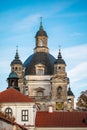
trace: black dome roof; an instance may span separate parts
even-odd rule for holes
[[[69,86],[67,93],[68,96],[74,96],[74,95],[70,87]]]
[[[42,21],[41,20],[40,25],[39,32],[38,30],[35,36],[35,38],[39,36],[44,36],[48,37],[46,31],[45,32],[42,25]]]
[[[45,31],[42,29],[40,29],[36,34],[35,38],[36,37],[40,36],[44,36],[48,37],[46,31]]]
[[[56,59],[55,64],[65,64],[66,65],[65,61],[62,59],[62,56],[60,51],[59,49],[58,59]]]
[[[22,63],[20,59],[19,60],[18,50],[16,50],[16,53],[15,58],[11,63],[11,65],[18,64],[22,65]]]
[[[22,65],[22,64],[21,60],[17,59],[19,60],[15,59],[11,62],[11,65],[15,64],[19,64]]]
[[[27,74],[31,75],[35,75],[36,74],[35,67],[36,64],[41,64],[45,65],[45,73],[43,74],[48,75],[53,74],[54,66],[55,59],[51,54],[43,52],[39,52],[35,53],[28,57],[26,61],[24,63],[24,67],[26,67],[25,71],[25,75],[29,75]]]

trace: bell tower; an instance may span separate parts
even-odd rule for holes
[[[37,52],[44,52],[48,53],[48,44],[47,46],[48,38],[47,33],[44,31],[42,23],[42,16],[41,19],[40,23],[39,32],[38,30],[35,37],[36,41],[36,47],[34,49],[35,54]]]
[[[17,47],[15,57],[14,59],[11,63],[11,72],[16,72],[16,73],[18,76],[19,80],[18,81],[18,85],[20,88],[21,93],[23,93],[23,80],[24,72],[24,68],[22,62],[19,58],[18,49],[18,45]]]
[[[7,77],[8,85],[7,89],[12,87],[13,88],[19,91],[20,91],[20,88],[18,86],[18,74],[17,76],[16,72],[12,71],[9,75],[8,79]]]
[[[64,110],[65,108],[65,106],[64,106],[67,101],[67,87],[69,83],[69,78],[67,77],[66,68],[66,64],[64,60],[62,58],[61,52],[59,48],[59,50],[58,57],[55,62],[54,65],[54,74],[51,81],[52,83],[52,101],[55,102],[55,109],[58,110]]]

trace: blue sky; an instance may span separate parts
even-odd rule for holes
[[[18,45],[19,47],[19,51],[20,59],[21,59],[23,63],[27,58],[27,57],[33,53],[33,49],[35,46],[35,35],[39,28],[40,20],[41,15],[43,18],[43,26],[48,35],[48,46],[50,50],[51,51],[49,52],[57,58],[58,53],[59,45],[61,45],[61,49],[62,55],[67,65],[67,72],[68,76],[70,79],[70,84],[71,88],[74,93],[76,98],[80,95],[81,91],[83,91],[87,89],[87,0],[0,0],[0,91],[1,91],[7,88],[7,84],[6,80],[11,70],[10,65],[11,62],[14,58],[16,50],[16,46]]]

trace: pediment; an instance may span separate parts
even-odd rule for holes
[[[44,91],[45,89],[41,87],[37,87],[39,88],[36,88],[33,90],[38,91]]]

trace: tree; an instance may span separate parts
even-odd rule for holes
[[[87,90],[82,92],[81,93],[81,94],[77,101],[77,105],[76,103],[77,107],[78,110],[87,111]]]

